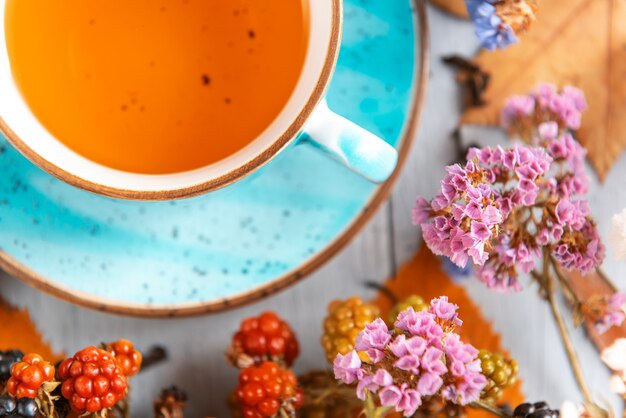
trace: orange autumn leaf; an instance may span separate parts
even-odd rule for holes
[[[431,0],[431,3],[447,12],[459,17],[468,18],[468,14],[467,12],[465,0]]]
[[[486,106],[467,109],[460,122],[467,124],[498,125],[502,105],[508,97],[515,94],[525,94],[541,82],[577,86],[585,92],[589,105],[589,111],[584,114],[582,126],[578,133],[579,139],[589,152],[589,159],[601,179],[605,178],[614,162],[626,147],[626,24],[626,2],[614,0],[568,0],[567,2],[555,1],[542,1],[533,29],[523,36],[518,44],[502,51],[480,52],[474,61],[491,74],[490,84],[485,93]]]
[[[18,349],[26,353],[38,353],[46,359],[50,361],[55,362],[63,358],[60,353],[55,353],[47,342],[44,341],[41,335],[32,321],[28,312],[24,309],[18,309],[10,306],[4,300],[0,299],[0,330],[0,350]]]
[[[486,349],[493,352],[507,353],[502,344],[500,336],[493,328],[491,322],[483,316],[481,311],[463,287],[452,281],[442,268],[440,260],[430,252],[426,246],[422,246],[415,257],[401,268],[396,277],[387,281],[385,285],[393,294],[406,296],[413,295],[419,295],[427,301],[443,295],[448,296],[450,301],[460,306],[459,313],[464,325],[457,330],[463,339],[480,349]],[[514,407],[524,401],[520,379],[514,385],[506,389],[501,402],[506,403]],[[384,319],[392,307],[392,302],[384,294],[380,294],[373,302],[380,307]],[[468,418],[492,418],[490,414],[469,407]]]

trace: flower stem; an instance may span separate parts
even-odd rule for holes
[[[375,416],[375,412],[376,408],[372,395],[368,391],[367,396],[365,402],[365,414],[366,418],[374,418]]]
[[[499,408],[495,406],[480,400],[470,403],[470,406],[479,409],[483,410],[501,418],[510,418],[511,416]]]
[[[570,337],[561,314],[552,295],[548,295],[548,300],[552,313],[558,326],[565,349],[566,350],[571,367],[580,389],[586,402],[592,403],[590,391],[584,379],[581,366]]]
[[[551,262],[555,273],[560,283],[563,290],[564,294],[568,300],[576,309],[581,307],[583,302],[579,299],[571,283],[568,279],[563,273],[560,269],[557,262],[552,258]]]
[[[392,407],[378,407],[375,402],[373,397],[369,391],[368,393],[365,402],[364,401],[365,407],[364,412],[366,418],[381,418],[385,417],[388,413],[392,411]]]
[[[564,347],[566,351],[571,368],[580,390],[584,398],[586,403],[593,404],[590,390],[584,378],[581,365],[575,350],[564,320],[555,300],[554,283],[549,267],[550,261],[552,261],[551,255],[544,251],[544,272],[546,283],[546,298],[550,306],[552,314],[557,324]]]

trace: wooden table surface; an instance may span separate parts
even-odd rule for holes
[[[416,195],[432,196],[436,191],[446,165],[453,156],[454,148],[450,135],[456,124],[460,110],[459,93],[452,71],[441,63],[440,57],[454,52],[471,57],[478,47],[470,23],[453,18],[431,7],[429,11],[431,46],[431,68],[427,99],[419,134],[409,160],[389,202],[382,206],[375,217],[359,236],[331,261],[303,282],[280,294],[244,308],[216,315],[178,320],[150,320],[118,317],[79,308],[40,293],[5,275],[0,274],[0,292],[14,304],[29,309],[34,320],[57,351],[72,352],[91,343],[127,337],[143,348],[155,343],[164,344],[170,351],[170,360],[135,378],[132,395],[133,412],[136,417],[152,417],[152,400],[161,387],[175,383],[185,389],[191,397],[187,417],[228,417],[225,396],[236,386],[237,372],[225,363],[223,354],[231,334],[242,319],[267,309],[273,309],[287,318],[298,332],[303,353],[297,364],[297,371],[325,367],[325,361],[319,341],[325,308],[330,300],[357,294],[370,298],[373,294],[362,286],[365,280],[383,281],[414,254],[420,244],[419,231],[411,225],[410,212]],[[535,289],[529,286],[524,292],[510,296],[489,292],[479,281],[471,279],[465,284],[503,337],[503,341],[520,363],[525,393],[533,400],[545,399],[555,407],[565,400],[580,400],[547,307],[536,296]],[[590,198],[592,211],[598,220],[602,236],[607,237],[612,215],[626,206],[626,160],[622,158],[603,185],[594,184]],[[608,390],[609,373],[601,363],[594,348],[585,338],[581,330],[575,330],[574,339],[584,364],[585,373],[600,401],[610,401],[621,413],[621,403]],[[626,264],[613,261],[609,250],[605,269],[622,287],[626,287]],[[463,131],[467,139],[479,140],[479,131],[467,129]],[[480,132],[480,139],[494,136]]]

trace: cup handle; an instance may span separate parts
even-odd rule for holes
[[[392,174],[397,164],[398,156],[396,149],[380,138],[345,118],[331,111],[324,99],[317,107],[309,119],[305,128],[303,139],[332,158],[341,163],[353,171],[374,183],[382,183]]]

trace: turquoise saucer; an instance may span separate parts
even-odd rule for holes
[[[308,146],[293,146],[254,178],[210,194],[186,200],[165,202],[139,202],[115,200],[76,189],[43,172],[15,150],[0,135],[0,265],[9,273],[44,291],[74,303],[109,312],[146,316],[172,316],[196,314],[225,309],[255,300],[290,285],[318,267],[351,239],[385,198],[398,172],[384,185],[376,187]],[[383,138],[399,150],[401,167],[415,134],[426,81],[426,52],[425,9],[423,1],[345,0],[345,24],[339,62],[327,96],[331,108]]]

